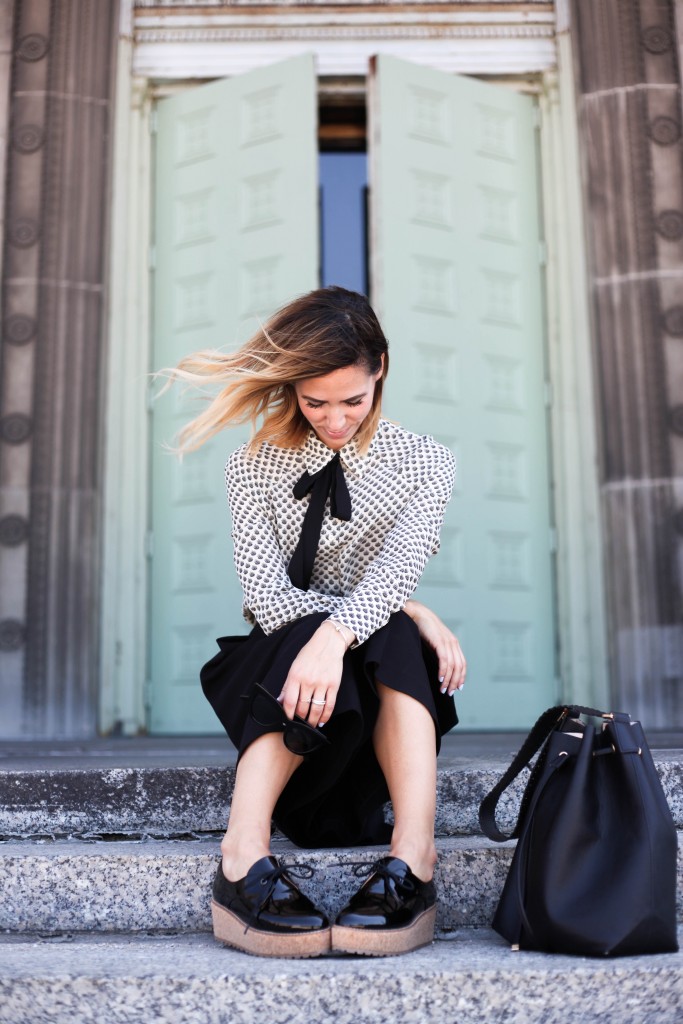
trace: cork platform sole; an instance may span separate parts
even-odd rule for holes
[[[436,905],[425,911],[407,927],[395,929],[367,929],[334,925],[332,929],[332,951],[372,956],[383,956],[396,955],[412,951],[433,942],[436,913]]]
[[[254,955],[285,958],[306,958],[318,956],[330,951],[331,939],[331,928],[298,932],[282,933],[249,928],[245,934],[245,923],[236,915],[212,900],[211,905],[214,937],[222,943]]]

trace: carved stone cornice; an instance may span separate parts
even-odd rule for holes
[[[134,10],[151,11],[171,10],[189,13],[203,12],[207,9],[229,11],[250,9],[293,10],[327,9],[331,11],[365,10],[374,9],[385,12],[389,10],[398,11],[429,9],[447,9],[454,12],[463,11],[470,12],[479,10],[489,13],[492,8],[524,13],[534,13],[538,9],[553,10],[555,4],[549,0],[484,0],[419,0],[404,2],[373,0],[337,0],[333,4],[326,0],[231,0],[227,3],[223,0],[134,0]]]
[[[506,24],[443,24],[406,22],[389,24],[374,23],[370,24],[286,24],[280,22],[266,25],[250,24],[237,24],[229,26],[201,27],[190,26],[174,27],[135,28],[135,43],[218,43],[226,41],[254,41],[278,39],[404,39],[554,39],[554,29],[552,25]]]
[[[365,74],[369,57],[378,52],[389,52],[446,70],[488,74],[536,72],[555,66],[555,16],[553,3],[479,3],[373,3],[246,3],[198,5],[172,2],[163,4],[137,3],[134,12],[134,71],[148,77],[191,77],[201,66],[204,77],[233,74],[288,56],[303,45],[317,53],[319,74]]]

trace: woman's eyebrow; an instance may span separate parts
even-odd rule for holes
[[[309,401],[314,402],[318,404],[327,404],[327,400],[323,400],[315,397],[304,394],[302,394],[301,397]],[[364,392],[357,395],[349,397],[342,399],[343,402],[355,401],[365,397],[368,392]]]

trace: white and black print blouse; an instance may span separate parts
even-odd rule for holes
[[[391,614],[400,610],[416,588],[429,557],[438,551],[441,525],[454,483],[455,461],[451,452],[431,437],[414,434],[387,420],[381,420],[366,455],[359,455],[355,437],[339,451],[352,505],[351,522],[331,518],[328,501],[309,590],[296,589],[288,577],[287,567],[297,544],[309,498],[295,500],[292,488],[304,471],[318,472],[335,454],[311,431],[303,447],[283,449],[265,442],[254,456],[248,453],[246,443],[233,452],[226,465],[226,486],[232,515],[235,565],[243,590],[244,619],[270,633],[288,622],[314,612],[326,611],[355,634],[358,645],[386,623]]]

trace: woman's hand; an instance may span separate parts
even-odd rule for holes
[[[437,654],[439,665],[439,679],[441,692],[450,695],[463,688],[466,674],[466,662],[458,640],[449,628],[441,621],[437,615],[420,602],[411,599],[406,602],[403,609],[414,621],[422,638]]]
[[[279,699],[288,718],[292,719],[295,714],[304,719],[312,726],[324,725],[331,717],[335,704],[341,680],[344,654],[347,648],[344,636],[339,633],[334,626],[325,620],[298,654],[292,664]],[[351,641],[350,631],[346,630]]]

